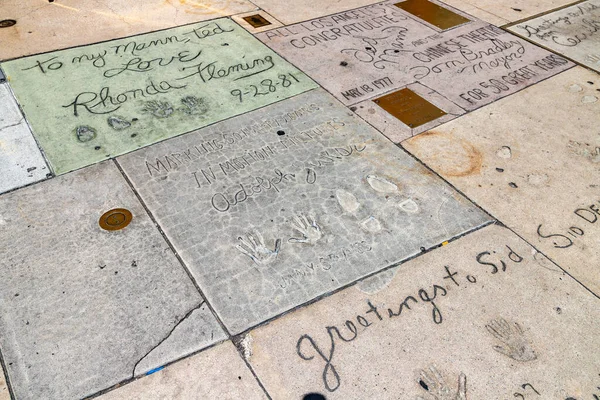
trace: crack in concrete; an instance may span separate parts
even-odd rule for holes
[[[135,371],[138,365],[151,353],[156,349],[169,338],[178,326],[189,317],[192,313],[200,308],[204,305],[206,301],[204,300],[198,305],[187,312],[184,317],[180,319],[170,331],[154,346],[139,359],[136,363],[133,368],[132,374],[132,378],[136,377],[135,376]]]
[[[24,119],[22,116],[21,119],[16,123],[9,125],[1,127],[0,126],[0,131],[1,131],[8,128],[20,125],[24,120]]]

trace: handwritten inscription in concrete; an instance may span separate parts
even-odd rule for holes
[[[600,329],[598,299],[541,254],[506,228],[490,226],[406,263],[399,268],[387,271],[309,306],[302,308],[248,334],[245,340],[249,345],[249,362],[271,396],[277,399],[299,399],[306,392],[320,392],[331,400],[355,399],[418,400],[516,399],[521,400],[592,400],[600,397],[600,370],[596,361],[600,353],[594,332]]]
[[[231,332],[238,333],[289,309],[488,222],[490,218],[355,116],[322,90],[315,90],[256,111],[118,158],[119,162],[192,272],[209,301]]]
[[[570,67],[571,63],[561,57],[539,48],[492,25],[479,21],[475,21],[442,32],[394,6],[392,1],[329,16],[261,33],[256,36],[298,66],[347,105],[354,104],[418,81],[431,88],[467,110],[472,110],[512,93]]]
[[[589,0],[567,8],[514,25],[508,28],[512,32],[566,56],[588,67],[600,72],[600,0]]]
[[[16,60],[2,65],[29,121],[55,172],[61,174],[206,125],[302,92],[316,86],[313,82],[229,19],[220,19],[165,31]]]

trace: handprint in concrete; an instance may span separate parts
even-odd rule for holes
[[[314,245],[322,238],[323,234],[322,230],[314,218],[308,217],[304,215],[300,215],[294,217],[291,223],[292,227],[301,234],[301,237],[295,238],[290,238],[288,241],[291,243],[298,243]]]
[[[531,345],[525,336],[523,328],[517,322],[508,322],[502,318],[498,318],[489,322],[486,326],[486,328],[491,335],[502,343],[493,347],[496,351],[509,357],[517,361],[521,361],[525,362],[535,360],[537,357]]]
[[[272,250],[266,246],[263,236],[257,231],[246,234],[246,239],[238,237],[240,244],[236,245],[236,248],[243,254],[249,257],[257,264],[262,266],[272,263],[276,258],[279,253],[281,246],[281,239],[276,239],[275,244],[275,248]]]
[[[418,383],[428,394],[427,397],[422,397],[418,396],[415,400],[466,400],[466,376],[464,373],[460,373],[458,380],[458,388],[456,391],[453,386],[448,385],[441,374],[434,365],[428,368],[420,371]]]

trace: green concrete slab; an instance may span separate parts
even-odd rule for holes
[[[223,18],[157,32],[24,58],[1,64],[8,80],[56,174],[62,174],[210,124],[258,108],[316,87],[314,82],[261,43],[245,30],[229,19]]]

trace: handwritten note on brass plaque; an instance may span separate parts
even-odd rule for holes
[[[411,90],[405,88],[374,100],[374,102],[386,111],[410,127],[414,128],[436,119],[442,116],[446,115],[446,113]]]
[[[270,22],[261,15],[260,14],[256,14],[254,15],[248,16],[242,18],[253,27],[256,28],[260,28],[269,25],[271,25],[271,22]]]
[[[469,22],[470,20],[445,8],[427,0],[408,0],[394,5],[411,14],[443,30]]]

